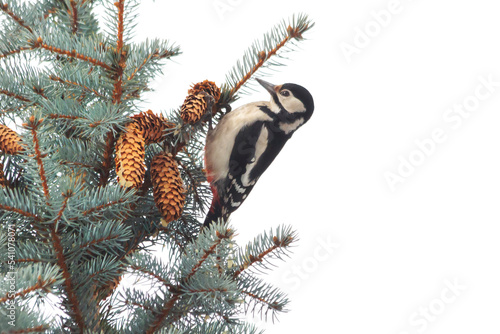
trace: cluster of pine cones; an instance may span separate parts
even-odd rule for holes
[[[147,111],[134,116],[116,142],[116,153],[115,162],[118,181],[121,186],[138,188],[142,185],[145,173],[144,157],[145,153],[145,145],[161,142],[165,130],[176,126],[164,118]],[[163,217],[162,223],[165,225],[172,221],[180,218],[185,202],[185,190],[175,158],[171,153],[161,153],[153,158],[151,165],[151,178],[155,203]],[[206,113],[209,105],[208,99],[213,97],[213,109],[220,98],[221,93],[219,88],[212,82],[206,80],[192,86],[181,108],[181,118],[184,123],[193,124],[199,122]]]
[[[145,174],[145,145],[162,142],[165,129],[176,127],[174,123],[167,121],[163,116],[159,116],[150,110],[131,117],[131,121],[116,141],[115,161],[118,183],[124,188],[138,188],[142,186]],[[186,191],[184,187],[175,157],[169,153],[161,153],[153,158],[151,165],[151,178],[155,203],[163,217],[163,225],[180,218],[185,202]],[[220,89],[212,82],[206,80],[192,86],[181,108],[181,119],[188,124],[194,124],[202,120],[203,116],[208,112],[209,102],[212,98],[212,115],[216,109],[215,105],[218,101],[221,95]],[[0,124],[0,150],[8,154],[16,154],[22,150],[20,143],[21,139],[17,133],[4,125]],[[3,167],[0,163],[0,186],[4,186],[6,182],[3,171]]]

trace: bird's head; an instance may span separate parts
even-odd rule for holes
[[[307,89],[299,85],[291,83],[287,83],[280,85],[275,85],[260,79],[256,79],[271,95],[271,105],[275,106],[273,111],[278,112],[284,110],[295,119],[303,119],[303,124],[309,120],[314,110],[314,103],[313,98]]]

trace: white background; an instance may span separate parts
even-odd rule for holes
[[[232,223],[239,233],[238,242],[244,244],[262,231],[283,224],[292,225],[301,237],[290,259],[276,263],[278,267],[264,278],[290,295],[289,311],[273,324],[254,319],[268,333],[364,333],[379,334],[448,333],[498,333],[500,308],[499,232],[500,168],[500,86],[492,88],[493,93],[473,107],[476,88],[483,95],[489,92],[481,84],[480,77],[500,82],[500,7],[492,0],[459,1],[443,0],[377,0],[308,1],[286,0],[194,0],[189,1],[144,1],[140,8],[140,20],[136,36],[138,40],[155,37],[166,38],[179,44],[184,53],[165,67],[165,74],[156,83],[157,91],[148,96],[151,108],[156,112],[178,107],[182,103],[190,84],[207,79],[223,84],[225,75],[250,44],[282,19],[299,12],[308,13],[317,24],[284,67],[266,79],[274,83],[295,82],[307,87],[315,98],[316,108],[312,120],[297,132],[259,182],[246,202],[232,217]],[[398,173],[401,157],[407,160],[411,157],[420,164],[391,189],[386,179],[386,172]],[[468,101],[474,110],[460,123],[444,119],[449,109]],[[444,142],[437,143],[430,154],[423,156],[415,142],[429,140],[435,130],[443,132]],[[270,98],[263,88],[234,103],[233,108],[245,103]],[[388,8],[398,8],[382,28],[372,15]],[[357,53],[348,60],[340,46],[358,45]],[[358,31],[370,29],[371,38],[362,45]],[[218,11],[216,4],[227,5],[225,13]],[[455,291],[448,288],[450,284],[459,286]]]

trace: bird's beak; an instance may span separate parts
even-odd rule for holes
[[[271,95],[275,95],[276,93],[276,86],[270,83],[258,78],[256,78],[256,79],[260,85],[262,85]]]

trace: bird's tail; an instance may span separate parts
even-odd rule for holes
[[[222,207],[216,186],[215,187],[212,183],[211,187],[213,196],[211,206],[208,212],[204,222],[204,226],[207,227],[213,222],[217,222],[222,216]]]
[[[204,226],[207,227],[213,222],[217,222],[222,216],[222,210],[220,206],[214,206],[213,204],[215,203],[212,203],[212,205],[208,213],[207,214],[207,215],[204,222]]]
[[[229,218],[229,214],[224,214],[223,209],[224,205],[219,197],[219,195],[215,186],[212,186],[213,199],[212,200],[211,206],[208,212],[204,222],[204,226],[207,227],[213,222],[217,222],[221,220],[225,221]]]

